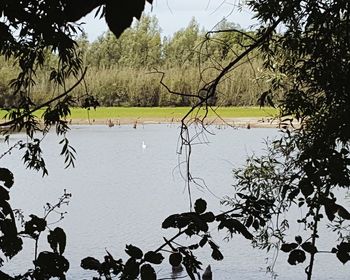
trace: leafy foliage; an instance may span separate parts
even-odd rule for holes
[[[69,263],[63,255],[66,244],[66,235],[62,228],[57,227],[49,233],[48,240],[53,252],[43,251],[37,257],[38,245],[38,241],[42,232],[47,231],[47,219],[52,212],[59,213],[57,209],[68,202],[71,195],[65,192],[56,205],[47,204],[46,209],[46,213],[44,217],[39,217],[33,214],[29,215],[30,219],[22,222],[23,228],[20,232],[17,229],[15,213],[8,202],[10,198],[9,193],[9,189],[14,185],[14,178],[12,173],[6,168],[0,168],[0,181],[4,181],[4,186],[0,186],[0,190],[3,195],[0,196],[0,251],[7,257],[11,259],[21,251],[23,243],[22,238],[29,237],[35,241],[35,259],[33,261],[35,268],[22,275],[18,275],[16,279],[26,280],[29,279],[48,279],[52,277],[59,277],[59,279],[65,279],[65,274],[69,268]],[[2,276],[8,279],[15,279],[5,274]],[[62,220],[64,213],[61,213]],[[0,258],[2,264],[2,259]]]
[[[349,230],[350,212],[337,201],[338,190],[348,189],[350,182],[350,158],[349,147],[350,135],[349,100],[350,42],[349,38],[350,22],[349,0],[334,1],[316,0],[311,1],[261,0],[246,2],[262,25],[255,34],[244,33],[233,26],[222,32],[217,31],[207,34],[207,38],[216,33],[222,47],[209,58],[218,66],[214,68],[215,78],[207,77],[201,71],[203,86],[194,94],[188,93],[184,86],[182,93],[168,90],[184,99],[191,98],[195,100],[192,109],[182,120],[181,133],[182,145],[189,148],[188,159],[191,152],[191,138],[189,134],[187,118],[197,109],[204,107],[206,111],[216,102],[220,84],[227,75],[241,63],[250,61],[250,57],[259,49],[263,57],[266,70],[271,77],[268,90],[264,89],[259,101],[261,107],[266,103],[280,108],[282,123],[282,136],[269,144],[266,155],[249,158],[245,167],[234,171],[235,179],[235,194],[224,201],[231,209],[226,212],[215,215],[207,209],[206,201],[199,199],[195,202],[193,211],[170,215],[162,224],[163,229],[174,228],[180,231],[156,250],[144,253],[141,249],[131,244],[126,246],[127,260],[115,260],[108,251],[102,263],[93,257],[84,258],[81,263],[82,268],[96,271],[100,278],[118,276],[122,279],[156,279],[154,266],[162,263],[164,259],[162,248],[169,247],[169,262],[173,265],[183,264],[189,277],[193,280],[202,264],[194,254],[198,248],[206,246],[211,248],[213,260],[223,260],[223,255],[209,233],[209,224],[217,223],[218,230],[226,230],[229,236],[240,234],[258,247],[266,249],[277,248],[288,254],[288,262],[292,265],[305,262],[307,254],[310,255],[306,278],[311,280],[316,253],[325,252],[317,247],[319,225],[326,221],[332,230],[338,234],[337,244],[330,251],[342,264],[350,261]],[[65,118],[70,114],[69,107],[74,103],[69,94],[84,78],[81,59],[74,38],[80,26],[71,23],[98,6],[111,29],[118,37],[134,18],[140,19],[146,0],[134,0],[128,4],[124,2],[92,0],[88,1],[16,1],[4,0],[0,6],[2,16],[0,24],[0,52],[8,59],[13,59],[19,67],[19,74],[10,84],[16,97],[7,115],[10,121],[0,126],[8,125],[11,132],[22,128],[28,136],[28,142],[19,144],[20,149],[26,149],[23,158],[27,167],[47,173],[37,132],[46,133],[51,126],[55,125],[57,134],[64,137],[62,142],[66,165],[73,165],[74,151],[65,136],[68,128]],[[1,180],[5,184],[0,189],[1,196],[0,203],[0,250],[10,259],[22,249],[22,235],[36,240],[34,269],[17,279],[46,279],[52,277],[64,278],[70,265],[63,255],[66,243],[66,237],[62,229],[57,228],[50,232],[48,240],[53,252],[44,251],[37,254],[37,242],[42,232],[46,230],[48,215],[61,205],[67,203],[68,194],[64,194],[56,205],[47,205],[45,217],[32,216],[24,224],[24,229],[18,233],[13,212],[9,203],[9,189],[13,183],[13,174],[6,169],[0,169]],[[37,71],[45,66],[46,52],[56,53],[58,62],[57,66],[51,70],[49,79],[64,91],[47,102],[39,105],[34,103],[31,93]],[[291,221],[281,217],[292,208],[303,209],[305,214],[294,222],[304,225],[303,237],[297,235],[294,242],[287,242],[286,235]],[[187,31],[174,37],[174,42],[188,41],[187,45],[195,44],[198,29],[193,21]],[[32,113],[41,107],[47,107],[44,117],[45,129],[41,128]],[[185,246],[177,244],[174,239],[185,234],[189,240],[196,239],[195,243]],[[78,81],[70,89],[66,89],[65,80],[71,75]],[[141,33],[151,30],[152,21],[138,26]],[[98,105],[85,93],[85,107]],[[174,54],[182,55],[187,51],[174,44]],[[287,124],[292,126],[294,119],[301,123],[294,131],[288,129]],[[230,50],[233,38],[238,40],[240,48]],[[222,35],[228,32],[239,33],[240,37],[230,38]],[[189,189],[194,179],[188,171],[187,176]],[[280,34],[276,32],[277,28],[283,25],[284,29]],[[143,55],[143,50],[139,47],[138,54]],[[276,101],[272,98],[276,96],[280,98]],[[211,50],[210,45],[202,44]],[[147,58],[140,56],[145,63]]]
[[[262,23],[260,34],[265,34],[268,24],[281,23],[285,28],[282,34],[270,34],[260,47],[265,59],[264,65],[276,77],[271,80],[271,90],[262,95],[261,102],[279,92],[284,94],[276,104],[280,107],[283,131],[281,139],[270,142],[267,155],[249,158],[246,167],[235,171],[236,182],[235,188],[238,192],[235,198],[226,200],[226,202],[243,208],[243,219],[249,224],[253,220],[264,220],[264,224],[256,227],[259,239],[255,245],[263,248],[280,247],[282,251],[289,253],[288,262],[293,265],[304,262],[308,253],[310,257],[306,278],[311,279],[315,255],[321,252],[316,246],[320,224],[329,223],[329,227],[337,233],[341,241],[346,243],[349,237],[348,233],[344,230],[348,224],[348,210],[338,204],[336,196],[349,186],[349,140],[348,127],[349,118],[345,116],[349,110],[349,83],[344,81],[349,75],[349,53],[345,50],[349,47],[348,30],[350,25],[348,1],[247,1],[249,5]],[[304,225],[309,236],[303,244],[301,237],[296,237],[296,243],[285,243],[285,235],[291,222],[278,218],[293,207],[303,209],[304,216],[294,222]],[[290,132],[285,126],[292,124],[293,119],[300,122],[300,127]],[[347,262],[347,251],[342,248],[337,259]],[[339,247],[327,251],[337,254]],[[278,243],[273,242],[277,237]]]

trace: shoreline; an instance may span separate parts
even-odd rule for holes
[[[110,119],[105,118],[103,119],[70,119],[69,122],[70,125],[105,125],[110,127],[120,125],[131,125],[135,127],[135,129],[138,125],[161,124],[180,124],[181,119],[167,118],[108,118]],[[278,119],[274,119],[270,117],[253,117],[231,118],[221,118],[223,119],[215,118],[208,118],[203,122],[207,125],[230,126],[244,128],[281,128],[280,122]],[[189,121],[190,124],[199,123],[199,120],[194,119]]]

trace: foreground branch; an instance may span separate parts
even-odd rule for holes
[[[76,83],[70,88],[61,94],[50,100],[42,104],[37,106],[29,111],[18,117],[9,121],[2,123],[0,123],[0,127],[3,127],[12,125],[16,123],[20,120],[24,119],[24,118],[29,116],[38,110],[44,107],[48,106],[52,103],[64,97],[74,90],[83,80],[86,74],[87,70],[87,68],[85,68],[82,74],[82,75]]]

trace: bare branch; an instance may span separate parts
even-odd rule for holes
[[[85,68],[82,74],[82,75],[76,83],[70,88],[61,94],[46,102],[42,104],[37,106],[29,111],[18,117],[12,120],[2,123],[0,123],[0,127],[2,127],[9,126],[14,124],[20,120],[32,114],[38,110],[49,105],[54,102],[66,96],[67,95],[77,87],[83,80],[87,71],[87,68]]]

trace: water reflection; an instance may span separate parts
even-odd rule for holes
[[[184,270],[184,269],[182,265],[178,265],[180,266],[172,266],[171,279],[177,279],[185,274],[183,272]]]

